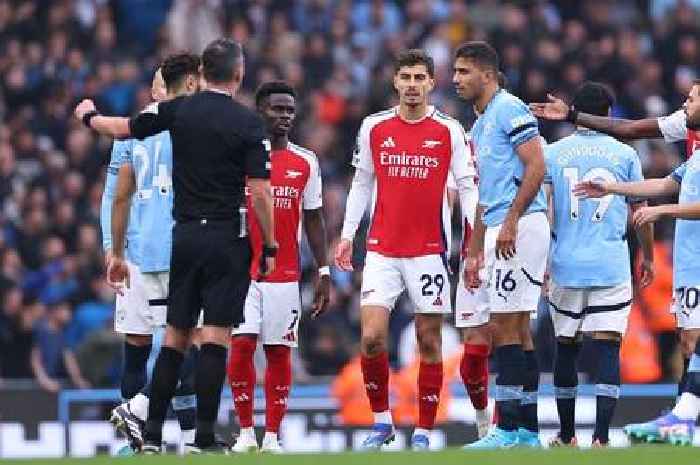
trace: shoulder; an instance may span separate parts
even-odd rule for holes
[[[458,120],[439,110],[435,109],[430,117],[435,121],[446,126],[452,130],[458,130],[463,133],[466,133],[462,125]]]
[[[371,114],[365,117],[362,122],[361,129],[362,130],[368,131],[377,125],[381,123],[396,117],[397,115],[396,108],[392,108],[375,113]]]
[[[318,167],[318,159],[315,153],[308,149],[290,142],[288,145],[288,149],[290,152],[304,160],[312,169]]]
[[[241,131],[252,133],[263,132],[264,134],[265,129],[264,122],[261,116],[253,110],[234,100],[232,105],[229,106],[230,110],[229,114],[232,121],[228,123],[236,127]]]

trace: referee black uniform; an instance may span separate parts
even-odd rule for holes
[[[207,46],[202,57],[203,75],[216,88],[154,105],[129,121],[130,135],[141,138],[169,130],[173,148],[174,226],[169,287],[166,340],[154,368],[148,416],[143,437],[143,452],[158,453],[161,447],[162,427],[169,403],[174,394],[183,357],[182,340],[196,324],[199,313],[203,308],[204,327],[220,327],[204,334],[196,369],[197,421],[195,443],[186,445],[186,452],[225,452],[225,445],[215,440],[214,431],[224,379],[230,327],[242,322],[244,304],[250,282],[249,271],[251,251],[242,214],[245,198],[246,179],[268,180],[270,173],[270,145],[265,136],[264,123],[259,116],[232,99],[231,95],[217,88],[234,90],[242,77],[243,59],[240,45],[228,39],[219,39]]]
[[[229,326],[240,324],[244,315],[242,311],[249,284],[249,270],[251,255],[244,219],[245,194],[245,178],[270,178],[269,142],[265,139],[264,125],[258,115],[232,99],[228,94],[213,90],[206,90],[192,96],[181,97],[154,105],[130,121],[130,133],[140,139],[165,130],[170,130],[173,148],[174,227],[169,286],[168,324],[180,329],[193,328],[196,324],[200,308],[204,308],[204,325]]]

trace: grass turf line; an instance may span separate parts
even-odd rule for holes
[[[51,459],[1,460],[2,465],[129,465],[133,464],[164,465],[218,465],[230,463],[234,465],[314,465],[318,464],[341,465],[421,465],[434,463],[440,465],[628,465],[700,465],[700,448],[662,446],[641,446],[624,449],[590,450],[576,450],[564,449],[537,451],[519,449],[502,451],[464,451],[452,449],[433,453],[392,452],[378,453],[306,454],[291,454],[278,456],[257,454],[230,456],[187,456],[109,457],[105,456],[82,459]]]

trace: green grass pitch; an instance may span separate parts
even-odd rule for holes
[[[626,449],[588,450],[565,450],[561,449],[544,451],[518,450],[479,452],[467,452],[453,449],[439,452],[421,453],[402,452],[323,454],[294,454],[275,456],[258,454],[233,456],[191,456],[110,457],[105,456],[85,459],[50,459],[2,460],[2,465],[120,465],[220,465],[229,463],[235,465],[393,465],[564,465],[700,465],[700,449],[689,447],[684,448],[667,446],[641,446]]]

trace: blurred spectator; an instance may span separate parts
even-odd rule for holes
[[[63,379],[68,378],[72,385],[82,389],[90,387],[89,383],[83,378],[73,351],[67,346],[65,339],[65,328],[71,317],[71,309],[67,303],[57,303],[48,308],[46,318],[37,323],[35,331],[35,343],[31,353],[31,364],[36,380],[42,388],[50,392],[57,392],[61,387]]]

